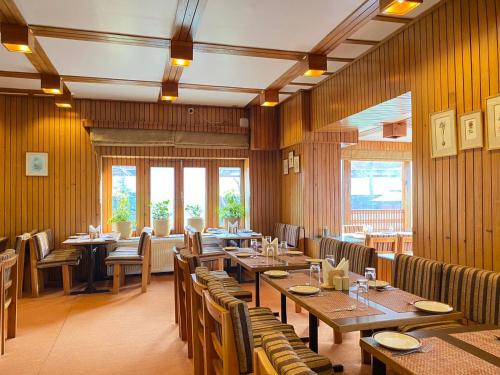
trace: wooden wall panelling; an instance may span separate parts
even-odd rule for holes
[[[409,24],[396,35],[346,68],[333,75],[311,90],[311,128],[317,130],[358,112],[408,91],[412,92],[414,202],[413,213],[415,254],[431,258],[500,271],[500,231],[499,150],[489,151],[485,148],[457,152],[457,156],[434,159],[430,158],[429,119],[430,113],[456,107],[457,117],[462,113],[485,108],[485,98],[499,93],[498,48],[500,7],[495,0],[448,0],[415,22]]]
[[[249,112],[249,120],[251,132],[251,137],[250,142],[252,150],[275,150],[279,149],[279,135],[278,112],[276,107],[269,108],[257,106],[251,106]]]
[[[298,225],[304,227],[304,202],[305,198],[304,183],[304,173],[295,174],[292,169],[289,169],[289,173],[286,175],[283,174],[282,160],[288,159],[288,154],[293,151],[294,155],[299,155],[301,158],[301,167],[304,171],[306,167],[306,160],[304,157],[304,145],[299,144],[282,150],[281,151],[281,165],[280,163],[282,193],[281,196],[281,222],[289,224]]]

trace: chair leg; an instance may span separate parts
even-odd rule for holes
[[[144,262],[142,266],[141,285],[142,283],[142,292],[146,292],[147,290],[148,281],[149,275],[149,270],[148,265]]]
[[[122,270],[120,264],[114,264],[113,269],[113,281],[112,294],[118,294],[119,290],[120,282],[120,275]]]
[[[62,273],[63,285],[64,295],[69,295],[71,290],[70,280],[70,276],[69,265],[62,265]]]
[[[297,313],[301,313],[302,311],[302,309],[300,305],[296,303],[295,304],[295,312]]]
[[[38,284],[39,292],[42,293],[45,289],[45,283],[44,272],[40,269],[38,272]]]
[[[120,274],[120,286],[124,286],[126,282],[126,269],[124,268],[122,268]]]
[[[1,309],[0,316],[0,327],[1,331],[0,336],[0,355],[3,355],[5,352],[5,343],[6,339],[5,332],[5,316],[6,310],[4,309],[3,302],[0,308]]]
[[[334,330],[333,333],[334,339],[334,343],[337,344],[342,344],[343,340],[343,336],[341,332],[337,331]]]
[[[38,269],[35,267],[31,267],[31,281],[32,297],[38,297],[39,295],[39,286],[38,281],[39,283]]]
[[[148,273],[148,278],[147,283],[150,284],[151,282],[151,270],[152,268],[151,261],[149,262]]]

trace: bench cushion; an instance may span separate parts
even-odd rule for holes
[[[75,249],[60,249],[52,251],[46,256],[41,260],[37,262],[37,268],[48,268],[60,266],[65,265],[70,265],[74,266],[79,264],[81,254],[79,250]]]
[[[112,251],[105,259],[105,265],[115,264],[119,263],[120,264],[142,264],[144,258],[135,251],[127,252],[122,251],[118,252]]]
[[[37,260],[39,261],[43,259],[50,253],[52,249],[51,242],[51,237],[50,239],[51,234],[47,231],[43,231],[34,235],[34,238],[36,246],[36,250]]]
[[[336,258],[335,258],[337,262],[344,258],[349,260],[349,271],[362,275],[364,275],[366,267],[376,267],[376,254],[375,249],[359,244],[347,242],[343,241],[337,254]]]
[[[284,240],[284,236],[285,226],[287,224],[279,223],[275,223],[274,226],[274,234],[273,232],[274,238],[278,238],[279,241]]]
[[[323,237],[320,241],[319,257],[322,259],[325,259],[327,255],[331,255],[338,256],[342,242],[333,238]],[[336,260],[338,263],[337,259]]]
[[[300,234],[301,227],[295,225],[289,224],[285,224],[283,236],[282,240],[287,242],[288,245],[294,247],[298,247],[299,244]]]
[[[226,291],[233,296],[244,301],[248,302],[252,301],[252,292],[242,289],[240,284],[236,280],[231,277],[224,271],[210,271],[205,267],[196,267],[195,272],[196,276],[199,283],[206,286],[210,281],[219,280],[221,281]]]

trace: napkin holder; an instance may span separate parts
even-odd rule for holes
[[[341,270],[334,269],[328,272],[328,280],[325,280],[325,282],[328,286],[333,287],[334,285],[334,278],[337,277],[341,278],[344,276],[344,272],[345,271]]]

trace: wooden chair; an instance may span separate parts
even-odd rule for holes
[[[398,233],[397,236],[397,242],[396,251],[397,253],[408,254],[412,254],[413,252],[413,235],[409,233]]]
[[[254,375],[279,375],[274,368],[267,355],[264,350],[265,349],[259,348],[254,349]]]
[[[204,362],[205,341],[204,328],[203,301],[203,293],[206,289],[206,286],[198,282],[196,275],[191,274],[191,317],[192,335],[193,355],[194,375],[203,375],[205,371]]]
[[[299,226],[293,225],[291,224],[275,223],[274,228],[274,237],[279,239],[277,241],[286,241],[289,246],[293,247],[298,248],[299,246],[300,237],[302,228]]]
[[[18,256],[12,248],[0,254],[0,329],[1,333],[0,346],[0,355],[3,355],[5,351],[5,340],[16,337],[17,325],[17,302],[18,298],[17,287],[18,289],[17,283],[18,279],[17,274],[18,269],[17,264]]]
[[[151,244],[151,234],[147,231],[143,231],[140,237],[138,249],[132,248],[126,252],[123,248],[118,251],[112,251],[105,259],[106,266],[113,266],[113,282],[112,293],[117,294],[121,285],[125,283],[125,276],[123,267],[129,265],[139,265],[142,267],[141,276],[141,286],[142,292],[147,292],[147,286],[150,282]]]
[[[220,270],[224,269],[224,260],[227,256],[224,252],[220,247],[205,247],[202,245],[201,232],[189,232],[189,242],[191,246],[191,252],[197,255],[201,255],[203,264],[214,270]]]
[[[2,251],[6,250],[7,245],[8,241],[8,238],[6,237],[0,237],[0,252],[4,252]]]
[[[343,225],[343,233],[346,234],[355,233],[359,233],[363,232],[363,225],[354,225],[350,224],[348,225]]]
[[[366,234],[365,245],[372,248],[374,248],[378,252],[388,252],[397,253],[397,248],[398,241],[396,235],[374,234]]]
[[[31,232],[16,236],[15,247],[16,254],[18,255],[18,298],[21,299],[23,294],[25,274],[25,263],[28,258],[29,260],[29,253],[27,255],[27,250],[29,251],[29,239],[38,231],[34,230]],[[29,261],[26,266],[29,271]]]
[[[31,281],[32,297],[38,297],[40,293],[44,288],[43,270],[48,268],[61,267],[64,293],[66,295],[70,294],[72,277],[71,272],[73,267],[79,264],[81,257],[80,251],[75,249],[55,249],[52,230],[48,229],[30,237],[30,259]]]
[[[179,315],[180,337],[183,341],[187,341],[188,347],[188,358],[193,358],[193,346],[191,312],[191,303],[190,299],[191,295],[191,275],[189,265],[187,261],[182,259],[179,253],[176,257],[178,277],[177,282],[179,309]]]

